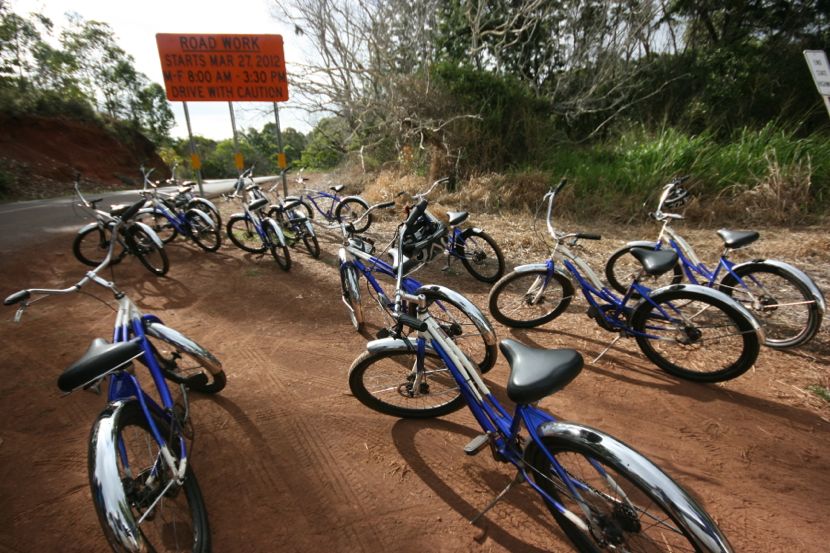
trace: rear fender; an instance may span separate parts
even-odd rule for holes
[[[789,273],[806,287],[815,301],[820,311],[822,319],[826,311],[826,301],[821,291],[810,277],[805,273],[796,267],[784,262],[776,260],[770,260],[759,259],[735,265],[732,269],[734,271],[745,268],[768,267],[773,267]],[[719,289],[723,290],[723,288],[737,284],[732,274],[727,273],[719,284]]]
[[[200,209],[192,208],[187,210],[187,215],[199,218],[212,229],[215,229],[215,223],[212,217],[210,217],[207,213]]]
[[[472,320],[487,345],[495,345],[497,341],[495,330],[490,322],[478,307],[461,294],[443,286],[437,285],[423,285],[415,291],[415,294],[427,294],[431,297],[435,297],[438,301],[445,300],[450,301],[461,307],[463,312]]]
[[[157,234],[152,228],[145,224],[139,221],[135,221],[129,226],[132,228],[137,226],[143,230],[151,239],[154,243],[158,249],[163,249],[164,245],[163,243]]]
[[[205,209],[209,212],[214,212],[218,213],[218,210],[214,203],[204,198],[197,197],[190,200],[187,205],[188,209]]]
[[[371,353],[415,352],[417,346],[416,339],[386,337],[381,339],[373,340],[367,343],[367,350]],[[425,342],[426,351],[434,353],[436,352],[429,341]]]
[[[222,370],[222,364],[217,358],[206,349],[191,339],[185,336],[176,330],[169,327],[159,322],[150,321],[145,323],[145,330],[147,334],[168,343],[183,352],[191,356],[214,375],[219,374]]]
[[[537,429],[538,435],[559,441],[569,448],[603,461],[616,468],[626,471],[631,479],[654,496],[662,499],[673,518],[684,527],[699,550],[715,553],[727,553],[733,550],[710,517],[691,497],[660,469],[645,457],[624,443],[598,430],[589,427],[560,421],[542,423]]]

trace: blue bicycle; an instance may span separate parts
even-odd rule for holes
[[[353,362],[349,372],[349,387],[356,398],[367,407],[391,416],[413,418],[435,417],[455,411],[467,404],[483,431],[463,449],[470,456],[488,448],[496,461],[513,464],[517,470],[516,476],[471,522],[482,516],[516,484],[526,481],[541,497],[552,516],[579,551],[694,551],[711,553],[732,551],[729,543],[703,508],[653,463],[621,441],[591,427],[559,420],[533,405],[569,384],[583,368],[581,354],[569,349],[549,350],[531,348],[511,340],[502,340],[499,347],[511,366],[506,395],[517,404],[512,416],[490,392],[476,368],[430,313],[429,286],[410,293],[403,289],[403,269],[398,266],[394,313],[396,324],[390,337],[367,343],[367,350]],[[409,314],[404,302],[416,306],[415,315]],[[417,330],[416,338],[403,334]]]
[[[496,320],[512,327],[531,328],[551,321],[567,309],[575,293],[572,279],[577,283],[589,304],[587,313],[600,327],[619,334],[594,361],[598,359],[622,337],[634,337],[645,356],[663,370],[677,377],[699,382],[718,382],[734,378],[746,372],[756,361],[764,335],[760,325],[746,308],[722,292],[698,285],[678,284],[653,290],[642,283],[649,277],[655,277],[670,271],[677,261],[677,255],[672,251],[635,248],[630,251],[641,265],[621,299],[605,286],[589,266],[568,247],[576,247],[579,239],[599,240],[599,235],[587,233],[559,234],[551,225],[551,214],[555,196],[565,184],[564,180],[547,194],[547,229],[555,244],[553,252],[547,262],[518,266],[493,286],[488,299],[490,312]]]
[[[177,185],[176,194],[162,194],[158,189],[158,184],[151,181],[150,176],[154,169],[146,170],[141,166],[144,183],[142,193],[147,201],[145,207],[137,212],[136,219],[146,224],[155,231],[165,244],[181,235],[191,239],[200,247],[206,251],[211,252],[218,250],[221,244],[221,217],[215,205],[207,199],[192,196],[192,185]]]
[[[92,282],[110,291],[118,304],[112,343],[99,338],[94,340],[85,354],[58,377],[58,388],[67,393],[83,389],[98,391],[102,382],[107,380],[107,404],[93,425],[90,437],[88,467],[93,502],[106,539],[115,551],[191,551],[205,553],[210,552],[210,531],[203,499],[187,453],[187,441],[193,437],[187,390],[214,394],[225,388],[226,378],[220,362],[206,350],[179,332],[164,325],[158,317],[144,314],[115,284],[98,275],[112,261],[115,242],[111,242],[108,252],[102,263],[88,273],[77,283],[65,289],[28,289],[17,292],[4,299],[4,305],[20,304],[14,320],[20,320],[27,306],[49,296],[81,292],[85,285]],[[139,361],[147,367],[157,390],[157,399],[145,392],[135,374],[133,361]],[[114,233],[145,204],[143,199],[126,209],[114,229]],[[175,402],[167,381],[181,387],[181,400]]]
[[[269,250],[281,269],[288,271],[292,263],[286,239],[283,230],[275,220],[264,213],[270,202],[260,191],[258,186],[252,179],[253,166],[241,174],[235,186],[234,193],[227,198],[242,198],[243,212],[234,214],[229,217],[226,228],[229,239],[239,248],[247,252],[262,254]],[[247,185],[245,179],[251,179]]]
[[[372,239],[355,237],[352,223],[341,223],[344,243],[339,252],[342,299],[347,308],[350,319],[356,330],[363,331],[365,320],[361,299],[360,282],[361,276],[365,279],[367,292],[374,299],[383,315],[393,322],[392,315],[396,297],[387,295],[375,276],[379,274],[395,279],[399,267],[405,274],[421,262],[400,255],[397,249],[391,249],[392,259],[391,264],[373,255],[375,250]],[[497,356],[495,332],[491,324],[476,306],[454,291],[438,286],[422,287],[421,283],[409,276],[403,276],[401,283],[402,289],[409,294],[421,288],[434,305],[433,316],[452,339],[478,367],[483,372],[489,371],[495,363]],[[371,207],[363,214],[368,218],[373,210],[393,207],[396,202],[384,202]],[[388,334],[388,329],[383,329],[380,334]],[[404,305],[413,311],[416,307]]]
[[[661,249],[666,245],[677,253],[679,262],[659,281],[664,284],[678,284],[685,276],[688,282],[718,289],[732,297],[748,308],[765,328],[765,345],[775,348],[789,348],[804,344],[813,338],[819,330],[826,308],[825,298],[813,280],[798,268],[778,260],[757,259],[737,264],[729,259],[730,252],[755,242],[760,235],[753,231],[737,231],[721,229],[717,232],[725,246],[713,271],[700,261],[690,244],[671,227],[671,221],[683,219],[681,214],[663,212],[663,208],[674,209],[685,204],[688,196],[687,190],[681,186],[687,177],[672,180],[665,186],[656,210],[650,217],[663,224],[656,241],[634,241],[613,253],[606,264],[605,274],[609,284],[618,291],[626,289],[623,283],[632,272],[634,259],[629,252],[634,248]]]
[[[320,214],[328,224],[328,228],[336,228],[342,223],[353,223],[354,227],[354,233],[364,233],[372,223],[371,215],[363,217],[369,207],[368,203],[358,196],[350,196],[342,197],[337,194],[345,188],[345,185],[336,185],[329,187],[330,192],[308,189],[304,189],[302,195],[291,195],[286,197],[286,201],[298,201],[299,203],[296,208],[301,214],[311,220],[315,217],[315,212]],[[304,182],[301,177],[300,182]]]

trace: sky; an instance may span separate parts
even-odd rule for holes
[[[138,2],[127,2],[120,0],[11,0],[12,10],[19,14],[40,13],[50,18],[57,28],[66,24],[66,12],[76,12],[85,19],[105,22],[113,29],[118,45],[135,59],[135,67],[153,81],[163,85],[161,69],[155,37],[156,33],[281,34],[284,40],[284,53],[290,74],[292,62],[302,61],[303,54],[293,31],[293,25],[281,21],[271,14],[274,0],[232,0],[228,2],[216,2],[201,0],[142,0]],[[233,137],[228,102],[187,102],[194,134],[218,140]],[[237,129],[260,128],[266,123],[275,121],[271,103],[234,103]],[[304,133],[310,131],[314,123],[305,112],[293,107],[291,99],[278,105],[281,129],[292,127]],[[187,131],[183,108],[181,102],[171,102],[171,108],[176,118],[176,124],[170,133],[176,137],[187,137]]]

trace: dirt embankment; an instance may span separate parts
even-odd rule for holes
[[[140,185],[140,165],[157,168],[155,175],[162,177],[169,176],[169,170],[156,152],[154,144],[138,132],[125,129],[116,132],[96,123],[62,118],[0,115],[0,200],[24,200],[59,196],[71,194],[75,173],[79,172],[84,180],[104,190],[109,187],[123,189],[125,184]]]

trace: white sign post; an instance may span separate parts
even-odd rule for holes
[[[828,110],[828,114],[830,114],[830,64],[824,51],[820,50],[805,50],[804,55],[813,78],[819,92],[822,96],[825,104]]]

